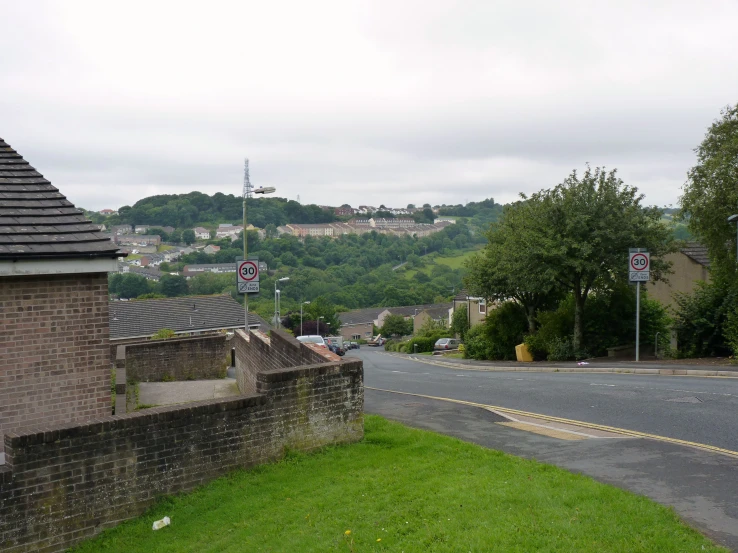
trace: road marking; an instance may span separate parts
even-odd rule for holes
[[[505,414],[518,415],[542,420],[567,424],[590,429],[599,430],[631,437],[648,439],[685,446],[738,458],[738,452],[715,446],[652,434],[637,431],[557,417],[502,407],[483,404],[450,398],[440,397],[371,387],[365,386],[366,389],[390,393],[443,401],[480,408]]]
[[[520,430],[558,439],[570,441],[585,440],[589,438],[589,437],[582,434],[573,433],[539,425],[520,422],[512,422],[499,422],[498,425],[514,428]]]

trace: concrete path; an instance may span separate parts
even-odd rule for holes
[[[226,378],[215,380],[202,380],[178,382],[145,382],[139,383],[139,405],[157,406],[175,404],[227,397],[240,395],[235,379]]]
[[[721,545],[738,553],[738,460],[728,456],[646,439],[615,437],[606,434],[599,436],[588,430],[580,432],[591,436],[575,438],[567,434],[512,425],[502,416],[484,409],[429,399],[367,389],[365,393],[365,410],[414,427],[451,435],[467,441],[523,457],[549,463],[646,496],[662,504],[672,506],[683,519]]]

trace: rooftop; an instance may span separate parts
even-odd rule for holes
[[[166,327],[178,333],[199,332],[213,330],[244,328],[244,308],[229,295],[219,295],[217,296],[196,296],[129,301],[119,301],[111,302],[109,308],[110,340],[127,338],[148,337]],[[249,326],[258,325],[263,329],[268,329],[269,325],[255,313],[249,313]]]
[[[708,268],[710,267],[710,261],[707,247],[697,242],[687,242],[684,248],[679,249],[681,252],[696,262]]]
[[[116,258],[122,255],[115,244],[99,231],[99,226],[92,223],[63,194],[38,172],[0,137],[0,260],[82,258]]]

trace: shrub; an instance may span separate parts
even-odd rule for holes
[[[518,303],[510,301],[503,304],[489,312],[484,323],[471,328],[466,334],[464,357],[481,360],[485,359],[498,360],[516,360],[515,346],[523,342],[524,332],[527,328],[527,319],[523,310]]]
[[[709,283],[699,283],[692,295],[680,294],[676,295],[677,307],[674,323],[679,345],[678,357],[692,357],[729,355],[731,351],[732,333],[733,326],[730,322],[731,315],[738,307],[738,285],[731,283],[727,284],[720,281]]]
[[[175,337],[175,333],[172,329],[164,328],[157,331],[152,337],[153,340],[166,339]]]

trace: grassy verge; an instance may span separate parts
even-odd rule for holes
[[[647,499],[547,465],[521,459],[436,434],[410,429],[375,416],[366,416],[366,439],[358,444],[328,448],[314,455],[291,454],[282,462],[232,474],[190,494],[164,500],[144,516],[109,531],[73,550],[79,553],[98,552],[155,553],[318,552],[333,551],[352,553],[382,551],[413,553],[442,552],[632,552],[725,551],[679,521],[674,512]],[[169,515],[172,525],[156,532],[150,528],[153,520]]]

